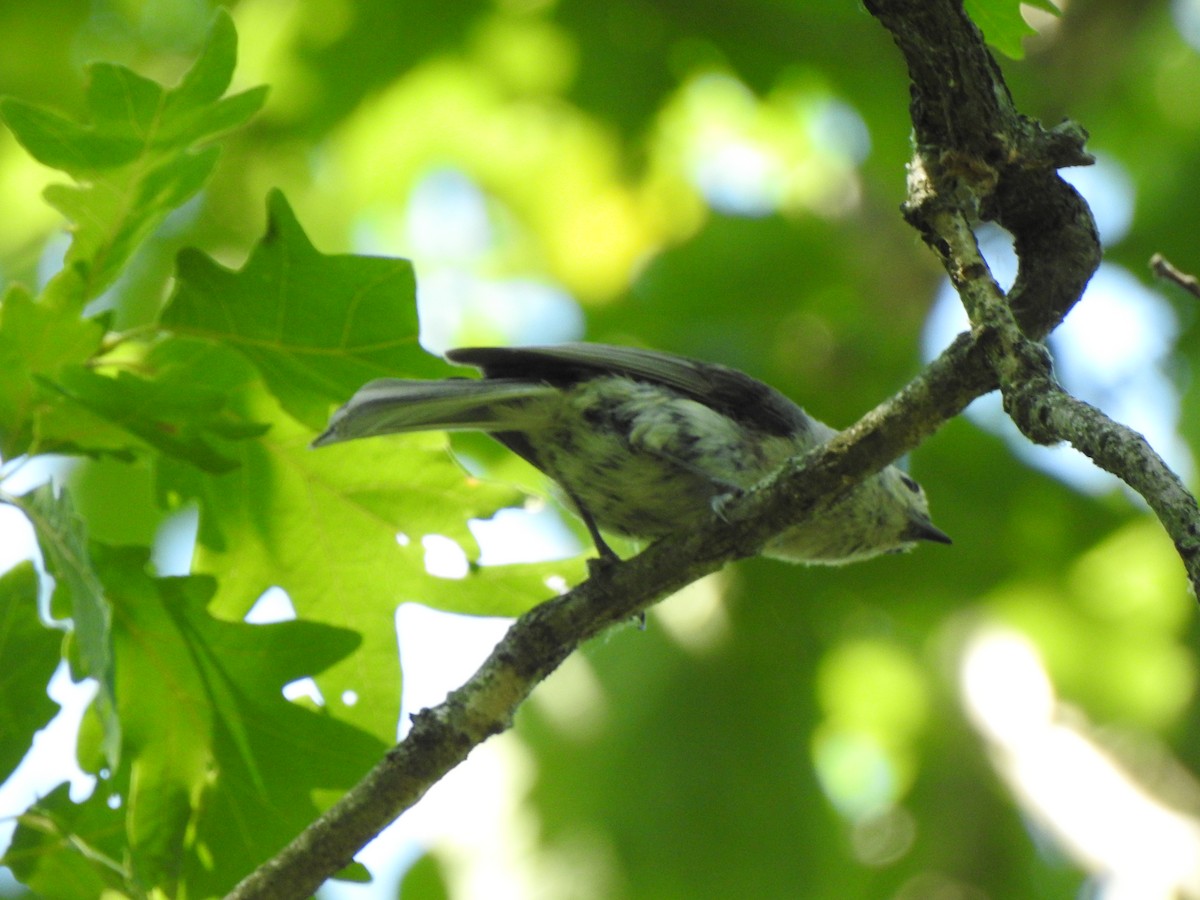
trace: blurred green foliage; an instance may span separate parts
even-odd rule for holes
[[[76,457],[66,489],[1,495],[33,522],[56,591],[42,615],[73,623],[65,642],[34,621],[38,583],[26,565],[0,578],[0,645],[23,653],[0,683],[5,774],[55,710],[40,687],[60,657],[102,686],[80,736],[80,763],[101,782],[83,803],[56,788],[23,816],[4,863],[43,896],[219,895],[323,808],[396,737],[401,677],[393,618],[402,601],[476,615],[515,615],[584,575],[581,559],[483,568],[469,523],[546,489],[524,466],[471,439],[455,443],[475,474],[468,477],[437,434],[308,451],[327,410],[375,375],[437,376],[451,371],[426,351],[473,342],[586,338],[653,346],[735,365],[785,390],[822,419],[844,426],[915,374],[940,271],[899,215],[909,134],[904,67],[887,34],[855,3],[790,0],[692,4],[662,0],[482,0],[455,4],[358,0],[199,2],[57,0],[38,7],[0,3],[2,131],[0,135],[0,451],[6,477],[32,456]],[[1152,795],[1186,807],[1200,760],[1195,697],[1197,622],[1169,541],[1119,489],[1088,496],[1016,460],[1004,440],[965,418],[943,428],[911,461],[954,545],[829,571],[751,560],[672,599],[642,633],[629,628],[595,643],[537,692],[516,728],[531,774],[511,780],[522,815],[537,822],[520,861],[545,890],[572,897],[1064,897],[1079,889],[1089,858],[1042,821],[992,765],[997,745],[960,697],[961,666],[981,629],[1005,626],[1031,642],[1071,716],[1116,731],[1080,728]],[[1137,206],[1132,228],[1105,252],[1141,279],[1153,251],[1195,272],[1193,174],[1200,161],[1200,59],[1165,1],[1077,0],[1031,30],[1012,1],[979,0],[968,7],[988,32],[1021,110],[1051,125],[1067,114],[1091,131],[1091,148],[1128,179]],[[1163,288],[1180,326],[1171,368],[1184,443],[1197,447],[1194,302]],[[404,880],[405,897],[468,895],[461,852],[434,845]],[[198,547],[188,576],[155,571],[148,552],[164,520],[196,512]],[[298,622],[249,626],[243,617],[269,587],[288,591]],[[426,572],[431,534],[462,548],[462,578]],[[323,701],[284,700],[282,685],[310,675]]]

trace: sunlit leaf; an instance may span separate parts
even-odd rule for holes
[[[201,508],[200,542],[196,560],[198,570],[215,574],[221,583],[212,609],[227,618],[242,617],[269,586],[284,587],[301,617],[352,628],[363,634],[364,643],[355,653],[320,676],[317,681],[336,714],[384,738],[395,735],[400,681],[394,620],[395,609],[406,600],[490,615],[517,613],[554,592],[541,583],[550,572],[541,570],[526,580],[538,588],[519,598],[516,589],[470,573],[465,580],[432,578],[425,572],[424,536],[438,533],[458,543],[468,563],[479,555],[466,520],[485,516],[522,499],[515,489],[468,479],[434,435],[362,442],[310,450],[311,432],[280,412],[269,396],[249,390],[244,403],[272,429],[258,441],[245,441],[229,448],[241,466],[229,475],[201,478],[196,470],[165,459],[160,464],[160,489],[199,500]]]
[[[144,549],[97,547],[94,558],[112,599],[117,709],[123,725],[122,768],[112,776],[112,787],[121,792],[131,877],[141,884],[159,886],[173,894],[181,878],[198,897],[223,892],[241,875],[277,849],[321,809],[317,795],[346,788],[380,757],[386,744],[311,708],[287,701],[281,691],[286,684],[314,674],[353,651],[360,639],[353,632],[302,621],[257,625],[218,621],[205,610],[216,584],[208,577],[154,578],[146,574],[148,555]],[[257,814],[263,807],[273,810],[268,822]]]
[[[206,44],[196,62],[177,87],[168,89],[121,66],[101,62],[90,67],[87,106],[91,121],[83,125],[48,110],[9,97],[0,104],[0,114],[26,150],[39,161],[74,176],[77,185],[53,185],[45,195],[73,224],[73,240],[65,261],[68,267],[81,264],[87,280],[75,305],[98,294],[113,282],[135,248],[170,212],[196,193],[212,172],[219,150],[200,145],[249,119],[265,101],[265,88],[258,88],[221,100],[231,78],[236,57],[236,34],[227,11],[217,11]]]
[[[182,334],[223,342],[240,350],[253,362],[286,410],[314,430],[323,427],[332,403],[345,401],[360,385],[376,377],[445,372],[445,368],[419,348],[415,300],[415,282],[411,264],[404,260],[344,255],[322,255],[312,246],[281,193],[275,191],[270,197],[268,231],[242,270],[233,273],[196,251],[184,251],[179,258],[179,285],[162,317],[163,324]]]

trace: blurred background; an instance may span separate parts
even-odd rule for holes
[[[644,632],[630,626],[593,642],[539,688],[509,733],[488,742],[364,854],[374,885],[326,887],[322,897],[586,898],[783,897],[821,898],[1200,897],[1200,718],[1195,686],[1200,630],[1174,549],[1140,502],[1069,449],[1030,449],[987,397],[917,450],[909,464],[954,543],[844,569],[804,569],[753,559],[700,582],[654,610]],[[645,345],[733,365],[782,389],[819,418],[842,428],[900,387],[964,325],[935,260],[900,218],[910,128],[904,64],[885,31],[857,4],[843,0],[742,0],[738,4],[665,0],[247,0],[228,4],[241,39],[235,89],[270,84],[265,111],[230,139],[209,187],[156,231],[110,298],[115,329],[151,323],[163,304],[176,251],[192,245],[236,267],[263,230],[266,191],[282,188],[318,249],[411,258],[417,269],[423,345],[434,354],[457,344],[592,340]],[[1019,109],[1051,126],[1068,116],[1088,128],[1097,166],[1066,173],[1094,206],[1107,261],[1052,344],[1065,387],[1143,432],[1181,475],[1192,480],[1200,423],[1194,378],[1197,300],[1152,280],[1146,261],[1160,251],[1185,271],[1200,271],[1200,0],[1068,0],[1059,19],[1033,12],[1023,60],[1000,59]],[[215,5],[197,0],[50,0],[38,5],[0,1],[0,92],[81,116],[84,63],[104,58],[171,84],[194,58]],[[0,138],[0,279],[36,284],[62,257],[62,224],[39,191],[62,176],[37,166],[5,131]],[[397,613],[407,711],[438,701],[476,667],[507,623],[449,616],[406,603]],[[148,473],[110,461],[77,466],[68,476],[94,536],[117,544],[156,531]],[[0,794],[0,815],[11,816],[71,773],[73,701]],[[486,560],[571,551],[555,510],[534,509],[477,525]],[[984,228],[981,239],[999,279],[1013,277],[1004,233]],[[0,537],[3,567],[31,551],[15,526]],[[186,530],[167,537],[184,572],[190,550]]]

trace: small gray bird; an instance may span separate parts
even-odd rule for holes
[[[602,557],[616,557],[601,536],[601,529],[639,539],[653,539],[701,525],[729,500],[757,483],[788,459],[831,439],[839,432],[814,419],[778,391],[734,369],[662,352],[590,343],[569,343],[542,347],[455,349],[446,354],[447,360],[481,369],[483,379],[454,378],[436,381],[381,379],[366,384],[334,415],[314,446],[371,436],[425,430],[479,430],[487,433],[555,480],[586,525]],[[837,565],[912,548],[917,541],[951,542],[931,521],[922,487],[891,465],[866,480],[818,516],[782,532],[763,549],[766,556],[794,562]]]

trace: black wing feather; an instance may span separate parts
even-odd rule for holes
[[[791,435],[809,429],[809,419],[801,408],[775,389],[735,369],[658,351],[591,343],[566,343],[557,345],[522,347],[460,348],[444,354],[449,361],[478,367],[487,378],[527,378],[562,386],[605,375],[618,375],[671,388],[692,399],[710,406],[736,420],[770,434]]]

